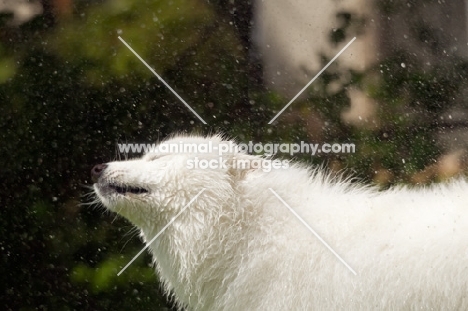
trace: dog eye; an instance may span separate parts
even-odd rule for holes
[[[153,161],[159,159],[168,155],[169,154],[158,154],[154,153],[156,154],[151,154],[147,155],[147,156],[146,160],[149,161]]]

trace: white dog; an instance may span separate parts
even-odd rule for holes
[[[282,165],[268,172],[258,166],[235,165],[240,160],[249,163],[271,160],[234,151],[224,154],[218,167],[202,169],[193,164],[201,158],[214,165],[219,159],[216,147],[227,142],[219,137],[178,136],[165,143],[188,143],[198,145],[211,142],[215,148],[207,153],[149,153],[139,159],[97,165],[92,170],[96,195],[107,208],[127,218],[138,227],[144,240],[148,242],[170,223],[162,233],[149,247],[158,271],[168,292],[173,293],[180,306],[195,310],[468,310],[468,183],[460,179],[451,183],[418,189],[402,187],[380,192],[370,187],[358,186],[347,180],[331,178],[320,170],[312,170],[297,164]],[[298,219],[304,219],[310,229]]]

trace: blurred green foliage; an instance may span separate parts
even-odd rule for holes
[[[46,0],[45,13],[19,27],[9,26],[7,16],[2,21],[0,36],[0,135],[1,139],[0,176],[0,228],[2,256],[1,277],[5,288],[1,300],[7,310],[82,310],[165,310],[173,307],[162,294],[149,255],[143,255],[119,277],[115,275],[143,246],[129,222],[88,203],[92,201],[89,172],[93,165],[115,159],[117,142],[156,141],[175,131],[224,132],[241,140],[253,140],[291,142],[316,137],[318,142],[354,142],[358,148],[355,155],[323,155],[306,161],[338,163],[338,168],[347,167],[364,179],[373,180],[378,169],[385,168],[394,174],[393,182],[409,181],[411,175],[433,162],[442,151],[434,142],[440,118],[466,83],[467,63],[454,57],[448,60],[453,66],[425,70],[407,53],[398,51],[366,72],[341,71],[334,64],[316,81],[304,100],[296,102],[272,128],[266,123],[290,100],[263,86],[261,65],[253,56],[255,48],[250,39],[252,6],[250,2],[188,0],[156,1],[125,0],[92,2],[76,1],[73,16],[59,15]],[[351,104],[347,91],[351,86],[361,89],[379,102],[380,127],[376,129],[355,128],[342,122],[340,113]],[[343,25],[329,36],[337,44],[361,32],[366,20],[345,11],[337,16]],[[127,41],[210,125],[205,127],[118,39],[118,35]],[[319,135],[314,136],[313,126],[321,119]],[[331,92],[327,86],[338,82],[339,89]],[[330,55],[323,55],[323,65],[329,61]]]

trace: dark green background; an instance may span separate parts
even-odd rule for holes
[[[0,217],[1,281],[0,304],[8,310],[161,310],[172,307],[163,296],[148,255],[143,255],[119,277],[115,275],[142,247],[137,231],[126,221],[90,203],[93,199],[89,174],[93,165],[119,158],[115,145],[120,142],[154,142],[175,131],[207,133],[220,131],[242,140],[285,142],[308,141],[309,115],[313,113],[326,122],[320,142],[351,142],[356,144],[357,153],[352,155],[324,155],[320,157],[299,159],[311,163],[330,163],[339,168],[346,168],[369,183],[375,179],[376,167],[391,171],[393,178],[381,181],[383,186],[411,180],[411,176],[432,163],[443,151],[443,147],[435,143],[435,136],[445,125],[440,122],[440,115],[454,104],[454,98],[466,84],[467,63],[453,56],[429,71],[422,69],[416,59],[396,46],[389,55],[364,72],[349,71],[340,90],[330,95],[325,86],[344,75],[333,64],[315,83],[315,91],[310,90],[287,111],[295,115],[296,123],[279,118],[272,126],[267,122],[290,100],[263,85],[261,57],[251,40],[252,6],[250,2],[189,0],[157,1],[120,0],[116,1],[75,1],[71,15],[54,11],[51,3],[45,1],[45,13],[18,27],[10,25],[11,15],[2,16],[0,30]],[[362,89],[381,104],[378,112],[381,122],[379,129],[365,130],[343,124],[339,115],[350,104],[346,89],[350,86]],[[342,12],[336,16],[343,26],[330,33],[330,42],[341,46],[361,31],[367,22],[352,12]],[[205,127],[189,110],[185,108],[118,39],[119,34],[209,123]],[[382,14],[391,14],[406,7],[392,7],[392,1],[379,1]],[[408,35],[430,34],[431,29],[423,26]],[[401,110],[416,112],[418,117],[402,118]],[[322,55],[323,66],[335,55]],[[378,75],[381,83],[371,84],[373,75]],[[426,42],[427,36],[422,36],[419,41]]]

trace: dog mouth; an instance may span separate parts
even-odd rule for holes
[[[147,189],[139,187],[130,186],[126,185],[109,184],[105,187],[110,191],[115,192],[122,195],[133,194],[142,194],[150,192]]]

